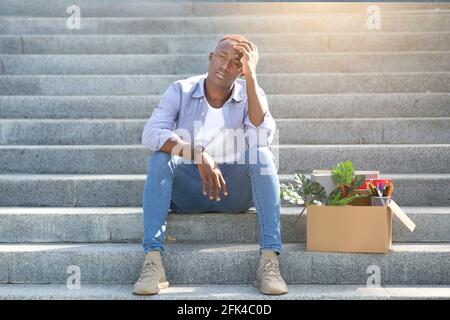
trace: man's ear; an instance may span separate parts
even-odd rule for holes
[[[208,56],[208,60],[211,61],[213,54],[213,52],[210,52]]]

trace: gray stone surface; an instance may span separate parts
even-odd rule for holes
[[[307,94],[299,95],[267,95],[271,113],[276,119],[293,118],[307,119],[312,118],[321,118],[325,114],[329,118],[361,118],[361,105],[366,106],[363,117],[378,118],[385,118],[387,113],[392,118],[450,117],[450,93],[384,93],[382,94],[323,94],[311,95]],[[146,96],[0,96],[0,117],[18,119],[88,119],[92,118],[101,119],[148,119],[160,99],[160,95],[150,95]]]
[[[0,35],[0,53],[6,54],[132,54],[185,53],[207,53],[213,49],[221,34],[215,35],[188,34],[180,35],[160,35],[156,34],[148,35],[97,35],[48,35]],[[445,31],[409,32],[379,32],[375,33],[366,30],[358,33],[333,32],[329,33],[308,33],[286,34],[277,33],[271,34],[245,33],[250,39],[256,43],[261,53],[291,53],[314,52],[374,52],[397,51],[448,51],[450,47],[450,33]],[[191,45],[194,40],[196,45]]]
[[[8,254],[6,252],[3,259],[0,259],[0,282],[1,284],[6,283],[8,282],[9,276],[9,272],[8,259],[6,258]]]
[[[259,74],[258,79],[259,85],[269,94],[300,94],[307,93],[311,94],[336,93],[379,93],[418,92],[449,92],[450,72],[411,72],[403,73],[316,73],[294,74]],[[0,76],[0,95],[121,95],[162,94],[172,82],[195,74],[181,74],[179,75],[54,75],[49,76],[43,75],[8,75]]]
[[[146,177],[145,175],[44,175],[24,175],[0,175],[0,206],[15,206],[22,207],[33,206],[68,207],[109,207],[113,206],[126,207],[137,207],[142,206],[142,194]],[[450,194],[435,192],[438,185],[440,190],[450,190],[450,174],[390,174],[382,177],[393,179],[395,186],[393,198],[400,206],[450,206]],[[293,182],[293,175],[281,174],[280,179],[281,183]],[[283,200],[282,205],[293,206]]]
[[[394,244],[390,253],[384,254],[353,254],[306,252],[304,244],[285,244],[280,259],[281,272],[288,283],[307,284],[366,284],[368,278],[367,267],[375,265],[381,268],[381,285],[395,284],[402,285],[450,285],[450,244]],[[133,283],[138,275],[144,257],[140,244],[39,244],[25,245],[3,244],[0,248],[0,254],[4,260],[4,252],[10,254],[6,258],[10,267],[10,283],[66,283],[68,277],[67,266],[77,265],[81,271],[81,283]],[[168,279],[174,284],[227,283],[253,283],[257,267],[259,246],[254,244],[168,244],[163,259]]]
[[[255,286],[242,284],[224,285],[170,285],[168,289],[161,290],[158,295],[148,296],[136,296],[132,294],[132,285],[122,284],[85,284],[78,290],[70,290],[64,285],[58,284],[42,285],[30,284],[13,284],[8,285],[0,285],[0,298],[6,300],[81,300],[85,299],[94,300],[199,300],[207,299],[212,300],[242,300],[305,300],[328,299],[350,300],[407,299],[417,300],[422,299],[450,299],[450,286],[394,286],[372,287],[353,285],[289,285],[289,293],[281,296],[270,296],[261,294]]]
[[[276,119],[278,131],[273,139],[281,144],[431,144],[444,144],[450,141],[450,117],[440,118],[374,118],[310,119]],[[2,132],[0,136],[0,144],[24,145],[46,144],[44,145],[89,144],[108,145],[141,144],[141,135],[147,119],[82,119],[78,120],[48,119],[6,119],[0,121]],[[343,126],[347,130],[342,130]],[[367,130],[368,126],[372,130]]]
[[[208,34],[231,33],[285,33],[318,32],[363,32],[368,31],[367,24],[367,13],[363,12],[359,14],[341,14],[338,19],[335,15],[290,15],[278,16],[264,15],[217,17],[174,17],[124,18],[120,17],[88,18],[83,18],[83,27],[78,30],[73,30],[66,27],[66,18],[51,18],[41,19],[33,17],[5,17],[0,22],[0,33],[5,34],[184,34]],[[383,31],[403,31],[407,32],[416,31],[445,31],[449,29],[450,23],[450,14],[432,10],[428,12],[408,14],[394,13],[383,16]],[[265,24],[261,25],[261,19],[265,20]]]
[[[315,169],[321,169],[332,168],[336,163],[350,159],[359,170],[372,170],[376,168],[382,173],[450,173],[450,145],[446,144],[420,145],[400,145],[382,144],[380,145],[280,145],[279,147],[272,145],[272,150],[279,173],[284,174],[298,172],[310,173]],[[8,145],[0,146],[1,156],[0,161],[0,173],[63,174],[145,174],[152,154],[151,150],[140,145],[60,145],[46,146]],[[368,159],[367,154],[372,154]]]
[[[449,288],[444,286],[434,287],[396,287],[368,288],[360,286],[346,286],[289,285],[290,292],[286,295],[280,296],[268,296],[260,294],[252,285],[208,285],[186,286],[171,286],[167,289],[161,291],[159,295],[143,297],[131,295],[132,285],[85,285],[79,290],[69,290],[63,285],[1,285],[0,290],[0,296],[6,300],[49,300],[58,299],[77,300],[81,299],[122,300],[134,299],[139,300],[160,300],[209,299],[226,299],[237,300],[241,299],[256,300],[284,300],[335,299],[396,299],[400,298],[413,299],[447,299],[449,295]]]
[[[99,242],[110,241],[111,227],[111,216],[96,208],[75,208],[75,211],[70,208],[61,209],[55,208],[31,208],[31,210],[10,208],[13,210],[5,208],[0,208],[0,242]]]
[[[143,225],[142,208],[39,208],[30,207],[26,208],[2,207],[0,211],[0,242],[6,243],[19,242],[128,242],[141,243],[143,235]],[[244,213],[169,213],[166,234],[166,243],[259,243],[258,232],[258,221],[255,208],[251,208],[248,212]],[[393,242],[450,242],[450,207],[401,207],[416,224],[416,229],[411,233],[395,216],[393,220]],[[281,231],[283,243],[297,243],[306,241],[306,224],[307,210],[298,220],[301,209],[297,207],[283,207],[281,211]]]
[[[120,1],[102,1],[78,0],[77,4],[83,8],[83,16],[90,17],[122,17],[126,16],[135,17],[147,17],[152,16],[156,17],[167,16],[223,16],[232,15],[237,12],[241,15],[266,14],[290,14],[319,13],[332,11],[342,13],[358,13],[365,12],[367,5],[359,3],[352,3],[344,7],[331,4],[327,6],[321,4],[312,5],[308,3],[296,3],[282,2],[275,7],[268,1],[258,1],[258,3],[245,3],[253,1],[220,1],[220,3],[195,3],[198,1],[167,1],[163,2],[155,1],[130,1],[126,4]],[[73,3],[68,0],[64,1],[58,0],[36,0],[31,3],[23,0],[3,0],[0,4],[0,12],[4,15],[29,15],[47,17],[65,17],[67,7]],[[431,10],[435,9],[446,10],[450,8],[447,3],[430,3],[405,4],[399,3],[377,3],[384,12],[402,12],[407,13],[411,10]],[[209,2],[219,2],[215,0]]]
[[[203,54],[155,55],[20,55],[0,55],[0,63],[3,67],[2,74],[74,74],[92,75],[115,74],[181,74],[204,73],[207,69],[207,52]],[[381,53],[368,52],[364,53],[328,53],[274,54],[261,53],[258,64],[259,73],[314,73],[325,72],[329,73],[338,72],[391,72],[450,71],[450,52],[427,52],[423,53],[417,52],[385,52]],[[183,61],[182,65],[178,61]]]

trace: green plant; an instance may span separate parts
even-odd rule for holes
[[[324,188],[319,182],[313,181],[308,178],[302,174],[296,172],[294,176],[294,181],[298,185],[294,186],[290,183],[287,185],[281,183],[281,190],[280,194],[281,198],[286,200],[292,203],[297,204],[304,207],[299,216],[294,223],[296,223],[303,213],[307,205],[312,204],[321,204],[325,201],[327,196]]]
[[[347,205],[356,199],[366,197],[367,195],[356,194],[355,189],[363,184],[365,180],[365,176],[355,176],[353,163],[349,160],[340,163],[332,168],[332,178],[337,187],[327,196],[325,189],[319,182],[313,181],[302,174],[296,173],[294,177],[295,186],[290,183],[287,185],[282,183],[280,195],[281,198],[290,202],[304,207],[299,216],[300,217],[303,213],[307,205],[314,204],[320,205],[341,206]]]
[[[311,180],[302,174],[296,173],[294,176],[294,181],[298,185],[294,186],[290,183],[288,185],[282,184],[281,187],[281,197],[286,200],[292,203],[300,205],[306,205],[311,204],[317,202],[321,203],[325,201],[326,197],[326,192],[323,186],[319,183]]]
[[[354,167],[351,161],[347,160],[338,164],[338,165],[333,167],[332,172],[332,179],[336,184],[337,188],[330,193],[326,201],[326,205],[339,206],[346,205],[359,198],[365,197],[368,195],[354,194],[355,189],[363,184],[365,180],[365,176],[354,176]]]

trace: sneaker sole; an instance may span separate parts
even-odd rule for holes
[[[283,292],[272,292],[264,290],[261,286],[261,283],[256,281],[255,281],[254,285],[264,294],[269,295],[281,295],[289,293],[287,292],[289,291]]]
[[[158,294],[161,289],[165,289],[169,287],[169,282],[165,281],[167,282],[162,282],[158,284],[158,289],[155,291],[145,291],[137,292],[133,291],[133,294],[138,295],[153,295]]]

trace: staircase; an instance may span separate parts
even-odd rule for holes
[[[392,252],[385,254],[346,254],[306,252],[306,214],[294,224],[300,209],[284,202],[281,215],[284,252],[280,257],[281,271],[290,288],[289,294],[276,299],[450,299],[450,3],[381,3],[381,30],[368,29],[366,3],[172,2],[100,0],[76,0],[81,9],[81,30],[66,28],[68,0],[0,0],[0,299],[141,299],[130,294],[144,258],[140,242],[143,234],[142,197],[150,151],[141,146],[141,131],[164,90],[175,80],[207,72],[207,55],[223,33],[242,33],[257,44],[260,52],[259,84],[267,93],[272,114],[276,117],[280,144],[271,147],[279,156],[280,182],[292,181],[294,171],[309,172],[350,158],[360,170],[378,169],[395,183],[394,199],[418,225],[412,234],[394,218]],[[163,259],[171,286],[152,299],[265,299],[253,285],[258,261],[257,218],[254,209],[242,214],[169,214],[166,251]],[[379,266],[381,273],[381,287],[366,286],[369,266]],[[82,288],[70,290],[65,286],[73,271],[68,266],[78,266]]]

